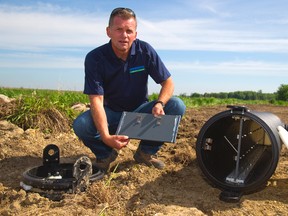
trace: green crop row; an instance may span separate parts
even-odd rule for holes
[[[85,104],[89,103],[88,97],[81,92],[71,91],[41,90],[26,89],[18,88],[0,88],[0,94],[4,94],[10,98],[16,98],[12,112],[1,112],[0,119],[6,119],[24,129],[31,128],[41,128],[41,123],[45,122],[50,124],[50,126],[54,125],[57,126],[57,130],[62,127],[60,123],[67,122],[66,125],[71,125],[74,119],[80,113],[71,109],[71,106],[78,103],[83,103]],[[188,108],[208,106],[223,105],[223,106],[230,105],[266,104],[281,105],[287,106],[288,102],[281,101],[255,100],[242,100],[230,98],[228,99],[222,99],[210,97],[190,97],[181,95],[181,98]],[[151,100],[156,100],[158,96],[157,94],[153,94],[148,98]],[[49,121],[44,118],[49,117]]]

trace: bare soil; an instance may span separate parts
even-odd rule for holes
[[[219,200],[220,189],[214,187],[208,182],[197,164],[195,148],[198,132],[208,119],[218,113],[227,109],[224,105],[194,109],[188,109],[180,125],[176,144],[166,143],[159,153],[159,157],[165,161],[166,165],[165,170],[159,170],[134,163],[133,156],[139,142],[133,139],[128,147],[121,150],[114,166],[116,170],[108,174],[101,180],[92,183],[85,192],[75,194],[71,193],[65,193],[63,199],[56,201],[46,198],[35,192],[27,192],[20,187],[23,172],[29,168],[42,165],[42,150],[49,144],[56,144],[60,149],[60,162],[73,162],[82,155],[88,155],[92,161],[96,158],[77,138],[72,131],[49,134],[45,134],[37,130],[29,129],[25,131],[4,121],[0,121],[0,215],[89,215],[153,215],[157,216],[168,215],[266,215],[288,215],[288,151],[283,144],[277,168],[265,187],[257,192],[244,195],[239,203],[228,203]],[[248,105],[251,110],[271,112],[278,116],[284,123],[288,123],[288,107],[261,105]]]

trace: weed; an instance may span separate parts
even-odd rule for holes
[[[110,174],[109,178],[108,179],[105,184],[106,187],[109,187],[111,183],[111,182],[113,179],[113,177],[114,179],[116,175],[116,171],[118,167],[119,163],[117,163],[117,164],[113,170]]]

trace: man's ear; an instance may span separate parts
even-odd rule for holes
[[[107,27],[106,28],[106,33],[109,38],[111,38],[110,35],[110,30],[109,26]]]

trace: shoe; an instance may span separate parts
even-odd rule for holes
[[[96,161],[95,166],[100,170],[105,172],[109,171],[110,167],[110,164],[114,161],[115,161],[118,155],[118,152],[117,151],[113,149],[111,154],[106,158],[100,159],[96,159]]]
[[[143,163],[150,167],[151,166],[153,166],[158,169],[163,169],[165,166],[164,162],[158,159],[156,155],[147,154],[143,152],[138,148],[135,154],[134,155],[134,160],[138,163]]]

